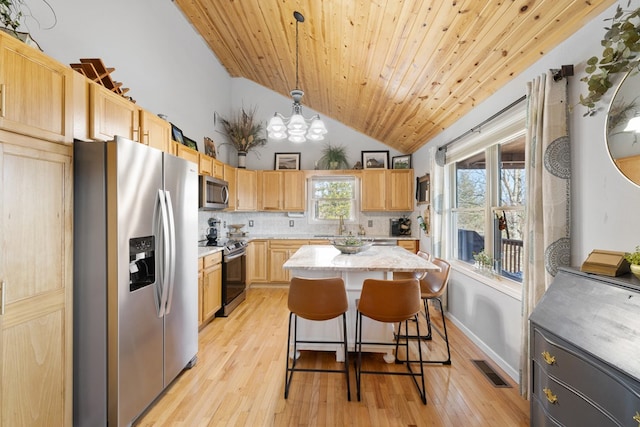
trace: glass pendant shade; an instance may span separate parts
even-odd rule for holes
[[[634,118],[630,119],[627,125],[624,130],[626,132],[632,131],[638,133],[640,133],[640,117],[632,117]]]

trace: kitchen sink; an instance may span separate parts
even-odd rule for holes
[[[312,237],[319,238],[331,238],[340,237],[333,234],[317,234]]]

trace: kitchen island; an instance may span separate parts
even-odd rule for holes
[[[284,263],[283,268],[291,271],[293,276],[312,278],[343,277],[350,305],[347,314],[347,329],[349,350],[354,351],[356,311],[356,300],[359,298],[363,282],[367,278],[391,280],[394,272],[414,272],[419,275],[433,271],[439,271],[439,267],[401,247],[395,246],[374,246],[362,253],[347,255],[330,245],[304,245]],[[323,322],[298,319],[298,338],[305,340],[341,340],[341,325],[337,318]],[[363,341],[393,342],[393,325],[378,322],[365,317],[363,324]],[[394,361],[394,355],[384,346],[363,347],[364,351],[386,352],[385,360],[390,363]],[[326,350],[329,346],[307,344],[299,349]],[[337,344],[335,348],[337,361],[342,361],[343,350]]]

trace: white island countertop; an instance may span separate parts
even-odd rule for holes
[[[363,252],[356,254],[343,254],[337,249],[330,245],[304,245],[283,264],[283,269],[296,270],[352,271],[418,272],[439,271],[439,267],[429,261],[399,246],[374,246]]]

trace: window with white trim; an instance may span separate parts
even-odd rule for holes
[[[355,222],[357,213],[359,210],[358,199],[358,184],[355,176],[313,176],[309,181],[309,221],[315,223],[337,223],[342,216],[344,222]]]
[[[524,105],[497,119],[479,132],[456,143],[454,147],[447,149],[446,165],[450,191],[450,254],[452,258],[475,265],[477,255],[482,252],[493,261],[492,266],[495,273],[517,282],[522,282],[523,267],[522,250],[526,193],[527,188],[525,176],[525,128]]]

